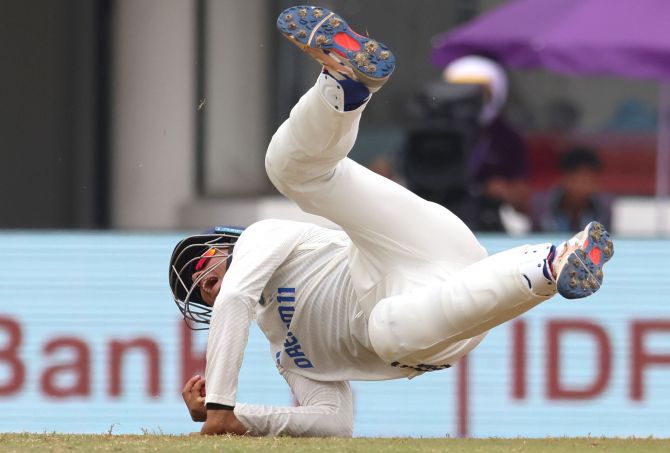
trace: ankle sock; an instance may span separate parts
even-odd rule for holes
[[[552,244],[550,250],[545,261],[545,265],[543,267],[543,273],[546,278],[550,280],[555,281],[554,274],[553,262],[555,258],[556,254],[556,246]]]
[[[333,75],[325,69],[319,77],[319,89],[324,97],[336,110],[343,111],[351,111],[357,109],[370,99],[370,92],[364,84],[358,81],[349,78],[340,74]]]
[[[528,288],[530,292],[537,296],[549,297],[556,293],[555,281],[552,275],[549,261],[555,251],[555,246],[549,243],[539,244],[540,245],[527,246],[521,256],[519,267],[520,276],[522,281]]]

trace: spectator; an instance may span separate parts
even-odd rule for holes
[[[480,56],[466,56],[453,61],[443,72],[443,78],[447,83],[476,84],[484,87],[485,97],[484,106],[479,116],[480,135],[470,154],[469,171],[472,183],[473,203],[472,215],[465,219],[471,228],[480,231],[503,231],[516,234],[528,232],[530,228],[529,211],[529,191],[528,178],[529,160],[526,146],[520,134],[505,121],[502,112],[507,99],[508,83],[505,70],[496,62]]]
[[[472,193],[475,207],[474,216],[471,223],[473,228],[479,231],[501,231],[513,234],[527,233],[530,228],[530,221],[527,215],[529,208],[528,164],[525,146],[521,138],[516,132],[508,128],[500,118],[488,129],[474,149],[471,164],[473,183]],[[481,156],[481,160],[476,160],[477,156]]]
[[[611,221],[611,202],[610,197],[599,191],[598,179],[602,166],[600,159],[594,150],[586,147],[576,147],[562,154],[559,162],[561,177],[559,184],[549,191],[536,197],[533,201],[533,230],[545,232],[569,231],[576,226],[585,224],[592,220],[597,220],[609,229]]]

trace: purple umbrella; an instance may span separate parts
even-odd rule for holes
[[[511,68],[542,68],[569,75],[611,75],[637,79],[650,79],[662,82],[661,86],[657,165],[657,196],[666,197],[670,192],[667,170],[670,163],[670,53],[670,0],[514,0],[478,17],[474,20],[435,38],[432,58],[436,65],[443,67],[458,57],[475,54],[488,56]]]
[[[434,43],[433,62],[439,66],[444,66],[457,57],[472,54],[484,54],[492,57],[508,67],[519,68],[543,68],[570,75],[614,75],[637,79],[670,80],[670,0],[518,0],[512,1],[469,23],[437,37]]]

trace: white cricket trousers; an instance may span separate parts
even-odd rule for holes
[[[369,335],[376,353],[390,363],[395,361],[412,364],[433,363],[437,360],[456,360],[478,344],[480,336],[493,327],[517,316],[550,297],[555,292],[553,288],[533,293],[520,273],[520,267],[536,268],[546,256],[547,245],[532,247],[524,246],[488,257],[485,250],[462,221],[442,206],[426,201],[394,182],[372,172],[347,157],[356,139],[363,106],[354,111],[342,112],[335,110],[321,94],[319,82],[303,96],[273,137],[266,156],[266,169],[271,180],[281,193],[294,201],[306,212],[322,216],[340,225],[352,240],[350,264],[354,286],[361,301],[361,309],[368,318]],[[547,283],[537,272],[529,274],[534,287]],[[452,345],[465,339],[469,346],[454,349]],[[450,358],[443,355],[444,349],[451,350]]]
[[[294,107],[288,120],[278,129],[269,146],[266,158],[266,169],[271,180],[280,191],[307,212],[322,216],[340,225],[352,240],[349,265],[362,314],[367,318],[371,342],[378,355],[390,363],[423,364],[452,363],[477,345],[487,330],[522,313],[549,297],[552,292],[540,297],[529,290],[528,285],[546,284],[537,268],[549,246],[521,247],[489,257],[468,228],[454,215],[443,207],[426,201],[393,182],[370,171],[347,158],[356,138],[360,118],[365,106],[350,112],[338,112],[321,96],[318,82]],[[353,429],[353,400],[349,382],[320,382],[280,369],[298,402],[299,407],[279,407],[238,404],[234,413],[253,435],[332,436],[351,436]],[[523,280],[520,269],[529,277],[529,283]]]

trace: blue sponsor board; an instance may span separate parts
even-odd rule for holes
[[[186,378],[203,371],[206,333],[186,330],[174,306],[167,285],[168,258],[180,236],[172,234],[7,233],[0,234],[0,431],[99,433],[189,433],[200,427],[191,421],[179,395]],[[464,364],[409,380],[354,383],[356,414],[355,436],[546,436],[603,435],[670,436],[670,275],[665,268],[670,259],[670,241],[617,240],[615,258],[607,268],[604,288],[591,299],[576,302],[555,298],[514,321],[494,329]],[[277,374],[269,345],[255,325],[251,332],[240,380],[239,401],[290,406],[293,400],[283,379]],[[491,253],[526,242],[545,242],[547,237],[520,240],[485,235],[482,241]]]

